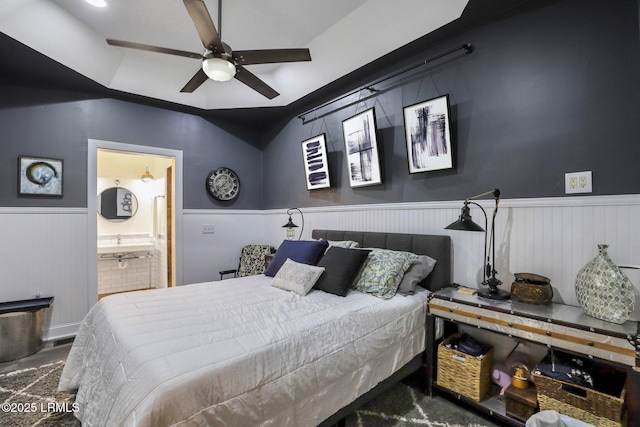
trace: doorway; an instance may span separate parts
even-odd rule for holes
[[[171,150],[106,141],[89,140],[88,183],[89,240],[88,251],[96,252],[95,263],[89,255],[89,307],[96,303],[100,296],[127,291],[175,286],[181,283],[181,252],[182,216],[182,151]],[[120,209],[110,207],[115,203]],[[122,210],[122,201],[126,202]]]

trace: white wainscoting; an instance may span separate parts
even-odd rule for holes
[[[272,240],[268,242],[265,224],[265,211],[255,210],[228,210],[224,209],[208,210],[188,210],[183,210],[183,223],[184,243],[183,247],[184,265],[183,277],[185,284],[220,280],[219,271],[237,268],[242,247],[248,244],[273,244]],[[216,233],[208,234],[203,234],[203,225],[213,225]]]
[[[496,220],[496,268],[505,289],[510,289],[514,273],[525,272],[540,274],[550,278],[555,294],[555,300],[577,306],[574,290],[575,277],[580,268],[597,254],[597,243],[609,244],[609,255],[619,265],[640,265],[640,229],[635,225],[640,217],[640,195],[618,195],[620,196],[576,197],[501,200]],[[304,238],[309,238],[313,229],[329,229],[431,234],[447,234],[453,238],[454,282],[476,288],[482,277],[484,233],[476,233],[445,230],[446,226],[458,218],[463,202],[443,202],[303,208],[305,220]],[[265,211],[265,227],[270,233],[267,237],[272,244],[281,241],[284,234],[280,228],[287,218],[283,210]],[[484,217],[478,207],[471,206],[471,213],[475,221],[484,226]],[[490,200],[475,200],[484,207],[490,219],[494,203]],[[301,225],[298,214],[293,214],[295,224]]]
[[[44,297],[54,296],[53,308],[43,312],[44,339],[54,339],[75,334],[77,327],[89,308],[87,282],[87,209],[17,208],[0,208],[0,235],[2,239],[0,246],[0,301],[12,301],[34,298],[37,291]]]
[[[618,265],[640,265],[640,231],[635,225],[640,215],[640,195],[550,198],[546,199],[506,199],[501,201],[496,224],[496,266],[505,289],[509,288],[515,272],[531,272],[550,277],[557,299],[577,306],[573,289],[575,277],[579,269],[597,254],[597,243],[608,243],[610,256]],[[42,296],[55,296],[54,305],[46,325],[45,339],[55,339],[73,334],[90,307],[88,284],[88,263],[95,260],[94,248],[87,249],[88,218],[87,209],[29,208],[0,208],[0,234],[3,238],[0,247],[0,301],[31,299],[38,290]],[[436,202],[302,208],[305,216],[304,238],[310,238],[312,229],[331,229],[413,233],[446,234],[452,236],[454,251],[454,282],[473,287],[481,280],[483,234],[444,230],[445,226],[457,219],[463,201]],[[217,209],[215,210],[183,210],[183,284],[220,280],[219,271],[236,267],[242,246],[252,243],[279,245],[285,237],[286,209],[248,211]],[[484,223],[483,215],[476,206],[470,212],[478,223]],[[215,234],[203,234],[202,226],[209,223],[215,226]],[[492,200],[480,200],[480,204],[490,213],[493,208]],[[300,216],[294,212],[293,221],[301,226]]]

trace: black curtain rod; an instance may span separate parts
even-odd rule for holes
[[[372,83],[370,83],[344,95],[333,99],[332,100],[306,111],[296,117],[302,120],[304,125],[306,116],[318,110],[341,100],[358,93],[363,90],[366,89],[372,92],[378,92],[373,86],[379,84],[385,81],[424,65],[456,52],[463,49],[468,54],[472,53],[474,49],[472,44],[467,43],[425,60],[419,63],[404,69],[391,75],[387,76]]]

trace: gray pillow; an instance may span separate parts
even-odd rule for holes
[[[433,270],[436,264],[436,260],[425,255],[419,255],[416,260],[414,260],[401,281],[397,292],[403,295],[409,295],[414,294],[418,284],[428,276]]]

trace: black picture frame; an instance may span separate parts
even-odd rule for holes
[[[453,168],[453,162],[450,131],[449,95],[445,95],[408,106],[403,109],[408,164],[410,173],[418,173]]]
[[[306,140],[301,143],[307,189],[310,190],[326,188],[330,188],[330,181],[326,143],[326,134],[322,133]]]
[[[18,195],[30,197],[63,197],[63,159],[58,159],[20,155],[18,159]]]
[[[376,124],[374,107],[342,121],[342,123],[349,179],[351,187],[360,187],[374,185],[382,183],[382,179],[376,132]]]

